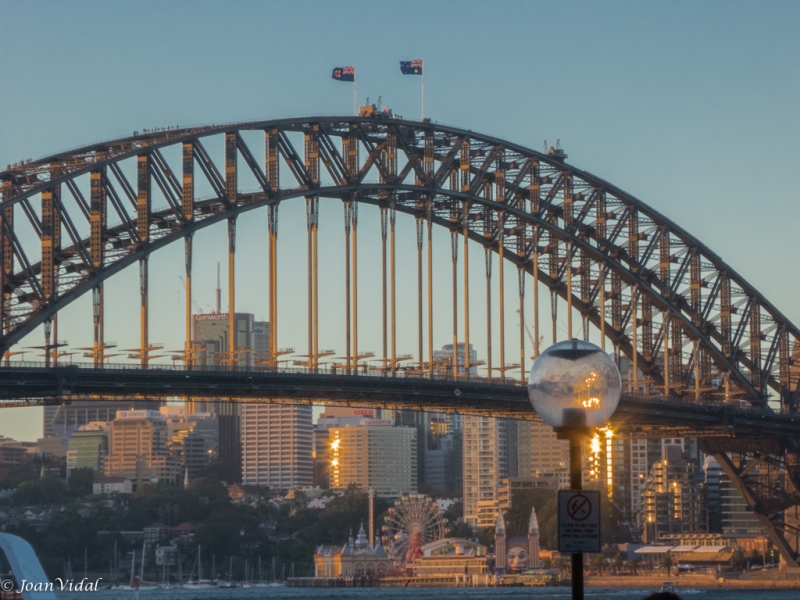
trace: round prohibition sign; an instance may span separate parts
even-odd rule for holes
[[[570,518],[576,521],[585,521],[592,513],[592,505],[590,499],[582,494],[578,494],[569,499],[567,506],[567,512]]]

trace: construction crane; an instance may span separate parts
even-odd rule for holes
[[[193,295],[192,299],[192,303],[199,315],[200,314],[204,314],[204,311],[198,302]],[[184,288],[184,291],[186,291],[186,284],[184,279],[183,276],[179,275],[179,278]]]
[[[538,347],[533,336],[530,330],[529,324],[523,315],[523,321],[525,330],[534,350]],[[541,345],[544,339],[543,334],[539,339],[539,345]],[[531,360],[535,359],[535,355],[531,355],[530,358]],[[518,308],[515,313],[520,314],[520,310]]]

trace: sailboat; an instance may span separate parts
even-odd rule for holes
[[[135,571],[135,567],[136,553],[134,548],[132,555],[132,559],[130,573],[130,582],[128,585],[120,584],[113,586],[112,589],[117,590],[125,590],[127,591],[135,589],[134,584]]]
[[[139,585],[135,589],[138,591],[150,591],[154,590],[159,589],[159,585],[151,583],[147,585],[144,580],[144,571],[146,552],[146,542],[143,542],[142,559],[140,567]]]
[[[259,579],[258,583],[255,584],[255,587],[268,587],[269,585],[268,583],[264,581],[263,572],[262,567],[261,558],[259,555]]]
[[[183,585],[184,588],[197,590],[198,589],[210,589],[214,587],[209,580],[202,580],[202,573],[201,546],[198,545],[198,554],[196,560],[189,578],[189,582]],[[197,581],[192,581],[196,565],[198,573]]]
[[[237,587],[237,583],[233,580],[232,573],[232,557],[229,558],[229,564],[228,579],[219,579],[217,582],[217,588],[232,588]]]
[[[248,559],[245,559],[245,579],[241,586],[244,588],[249,588],[254,586],[250,578],[249,565]]]

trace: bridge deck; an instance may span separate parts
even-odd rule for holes
[[[329,372],[309,373],[299,369],[272,370],[253,368],[236,370],[161,366],[143,369],[137,365],[111,365],[101,369],[86,365],[73,364],[47,368],[35,363],[13,364],[0,368],[0,407],[58,404],[74,400],[180,399],[184,398],[211,399],[217,398],[237,402],[305,402],[486,415],[527,420],[539,419],[528,401],[526,386],[481,380],[369,375],[365,374],[351,375]],[[697,437],[766,438],[800,437],[800,416],[776,413],[767,409],[695,403],[679,398],[624,395],[610,423],[617,434],[638,437],[690,436]]]

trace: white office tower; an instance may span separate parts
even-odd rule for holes
[[[243,483],[249,485],[268,486],[272,489],[283,490],[313,486],[313,474],[312,407],[308,405],[266,404],[243,404],[242,409],[241,435],[242,443],[242,469]]]
[[[463,415],[463,485],[464,519],[473,524],[491,526],[496,518],[499,489],[504,478],[508,477],[508,449],[505,420],[491,417]]]

